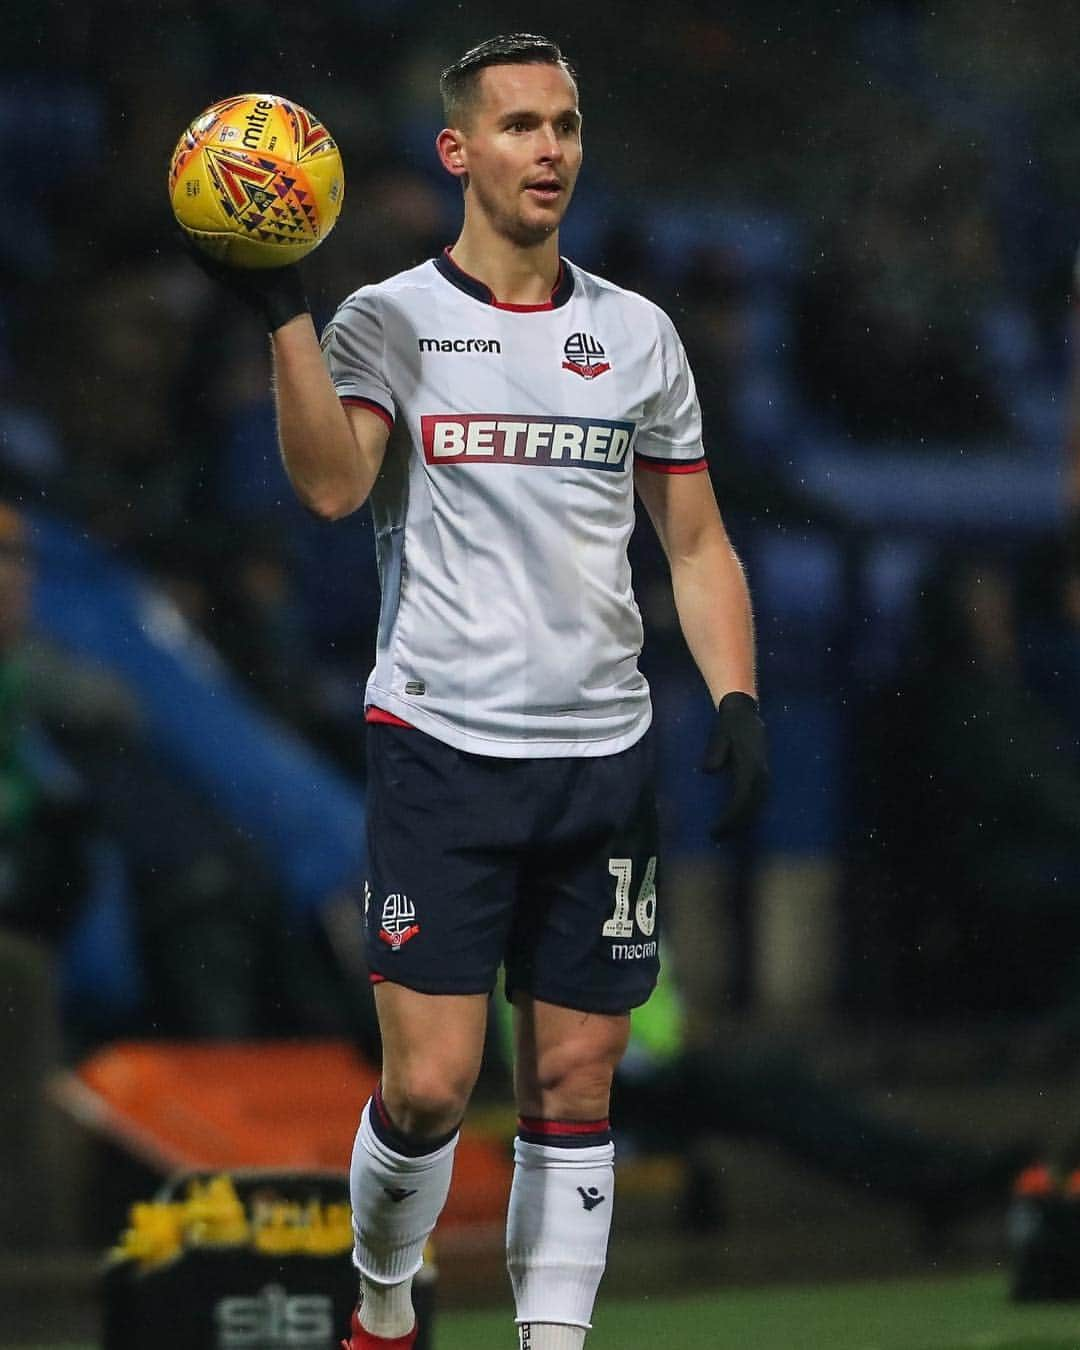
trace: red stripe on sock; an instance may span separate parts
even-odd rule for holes
[[[519,1117],[518,1128],[534,1134],[551,1135],[579,1135],[602,1134],[610,1132],[610,1121],[606,1118],[596,1121],[569,1121]]]
[[[376,1085],[372,1097],[372,1104],[381,1122],[386,1130],[393,1130],[394,1126],[389,1116],[384,1104],[381,1089],[381,1082]]]

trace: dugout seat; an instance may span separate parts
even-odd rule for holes
[[[361,1108],[377,1082],[378,1070],[359,1056],[348,1042],[335,1040],[223,1043],[199,1042],[122,1042],[107,1046],[55,1080],[55,1097],[87,1130],[112,1142],[163,1177],[179,1172],[272,1169],[282,1172],[346,1172]],[[457,1235],[470,1247],[501,1242],[511,1179],[510,1148],[465,1128],[457,1150],[454,1180],[438,1230],[441,1248],[452,1247]]]

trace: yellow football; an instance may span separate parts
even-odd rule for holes
[[[245,94],[221,100],[200,114],[181,136],[170,162],[168,184],[172,208],[177,221],[192,241],[217,261],[246,268],[268,268],[286,265],[307,255],[322,242],[336,223],[344,197],[344,172],[338,148],[323,124],[300,105],[273,94]]]

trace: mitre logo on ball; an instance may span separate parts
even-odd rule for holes
[[[344,173],[338,148],[324,125],[312,113],[292,101],[273,94],[245,94],[222,100],[200,114],[180,137],[169,167],[169,193],[175,217],[189,238],[217,261],[248,268],[278,267],[299,260],[319,245],[336,223],[344,197]]]

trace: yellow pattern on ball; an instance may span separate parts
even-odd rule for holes
[[[273,94],[245,94],[222,100],[200,114],[181,136],[170,162],[168,186],[174,216],[189,238],[218,262],[249,268],[279,267],[299,260],[322,243],[336,222],[344,199],[344,172],[338,148],[322,123],[302,106]]]

